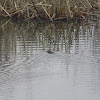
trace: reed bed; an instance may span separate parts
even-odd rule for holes
[[[7,17],[17,19],[44,19],[52,21],[57,20],[72,19],[81,18],[86,19],[88,16],[93,15],[100,16],[100,0],[54,0],[56,1],[50,0],[0,0],[0,16],[3,17]]]

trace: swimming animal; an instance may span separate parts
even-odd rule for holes
[[[55,53],[49,49],[47,52],[47,53],[51,54]]]

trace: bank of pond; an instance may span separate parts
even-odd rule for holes
[[[32,19],[38,20],[40,19],[45,20],[56,21],[61,20],[65,20],[82,19],[86,19],[90,16],[100,16],[100,0],[54,0],[56,1],[50,0],[43,0],[45,1],[41,0],[0,0],[0,17],[2,17],[14,19]]]

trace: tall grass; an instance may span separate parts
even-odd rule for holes
[[[48,19],[52,21],[55,20],[59,20],[66,19],[70,18],[71,19],[75,18],[80,17],[85,19],[86,18],[90,15],[98,15],[99,17],[100,11],[100,0],[0,0],[0,16],[8,17],[13,18],[17,18],[34,19],[36,18],[41,19]]]

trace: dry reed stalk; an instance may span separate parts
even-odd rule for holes
[[[42,7],[45,12],[45,15],[48,20],[48,15],[50,19],[50,16],[47,10],[46,4],[46,0],[44,0],[44,9],[42,5]]]
[[[98,0],[98,4],[99,12],[100,14],[100,0]]]
[[[100,12],[100,0],[96,0],[98,1],[94,1],[92,2],[98,5],[99,14]]]
[[[42,6],[43,9],[50,19],[52,21],[53,21],[52,18],[44,7]]]
[[[82,13],[95,16],[100,16],[100,14],[96,14],[84,12],[81,11],[81,13]]]
[[[56,19],[60,19],[60,18],[62,19],[66,17],[67,18],[74,18],[78,16],[83,17],[81,18],[85,18],[92,14],[91,9],[94,9],[94,13],[95,15],[98,9],[99,13],[97,14],[100,14],[100,0],[62,0],[64,1],[60,0],[54,0],[56,1],[50,0],[43,0],[45,1],[39,0],[27,0],[29,1],[25,0],[2,0],[2,1],[0,0],[1,2],[0,6],[1,10],[0,8],[0,13],[4,12],[8,15],[6,16],[12,17],[15,13],[15,17],[18,16],[23,16],[25,18],[36,18],[34,17],[41,18],[39,17],[43,18],[47,18],[48,20],[48,18],[52,21]],[[95,5],[99,6],[95,8],[92,7]],[[3,15],[2,13],[1,15]]]
[[[37,6],[42,6],[49,7],[47,6],[51,7],[53,5],[46,4],[42,4],[42,2],[35,4]]]
[[[5,0],[2,7],[4,8],[6,4],[7,1]]]
[[[69,15],[72,19],[73,16],[72,11],[70,9],[70,4],[69,0],[68,1],[66,0],[69,13]]]
[[[8,13],[6,9],[4,9],[0,4],[0,8],[10,17],[12,16]]]
[[[40,18],[38,17],[39,13],[37,9],[33,0],[30,1],[32,2],[35,12],[37,17]]]
[[[18,8],[16,2],[13,3],[16,5],[14,5],[17,11]]]
[[[3,29],[4,27],[4,26],[8,24],[11,20],[11,19],[7,20],[2,26]]]

